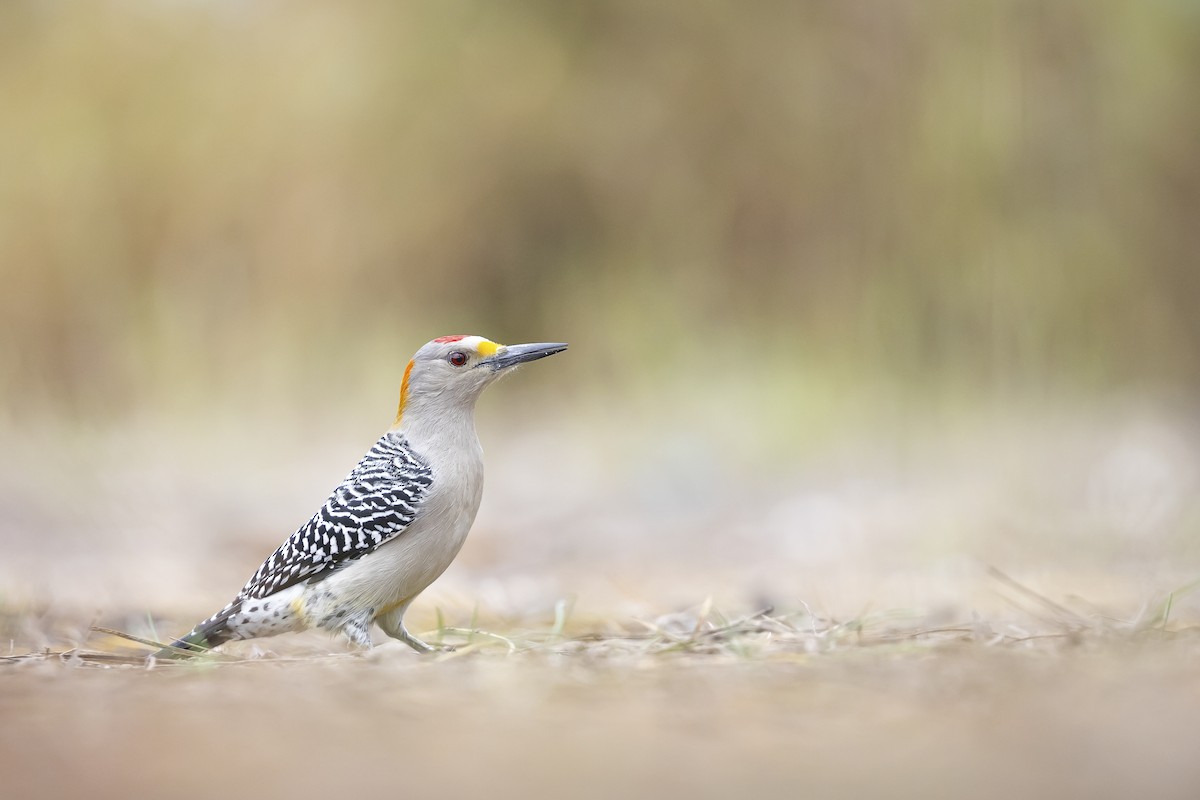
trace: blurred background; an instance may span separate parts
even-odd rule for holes
[[[1200,463],[1194,401],[1200,385],[1200,4],[1178,1],[715,3],[243,3],[164,1],[103,3],[4,2],[0,22],[0,605],[77,620],[165,617],[186,625],[223,604],[281,539],[301,524],[391,420],[403,366],[420,343],[441,334],[478,333],[503,342],[570,341],[569,354],[531,366],[484,397],[479,425],[490,469],[483,511],[461,559],[412,613],[546,615],[565,596],[601,615],[668,610],[712,596],[726,607],[810,603],[834,613],[910,604],[959,612],[989,603],[983,566],[996,564],[1056,597],[1075,592],[1128,613],[1195,578],[1200,564]],[[5,636],[32,647],[56,642],[43,625],[9,622]]]

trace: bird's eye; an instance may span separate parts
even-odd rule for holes
[[[464,366],[468,362],[468,357],[463,351],[454,351],[449,354],[448,359],[449,363],[456,367]]]

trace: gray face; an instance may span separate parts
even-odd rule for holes
[[[407,394],[409,401],[425,396],[438,396],[441,402],[473,403],[484,387],[506,372],[521,364],[561,352],[567,349],[566,343],[536,343],[504,346],[478,336],[446,337],[428,342],[414,356],[412,370],[407,379]]]

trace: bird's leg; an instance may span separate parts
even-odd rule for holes
[[[453,645],[441,645],[435,646],[421,640],[409,632],[403,622],[403,616],[408,604],[405,604],[381,615],[375,620],[382,630],[389,636],[407,644],[416,651],[422,653],[441,651],[451,651],[455,649]]]
[[[364,651],[373,648],[369,630],[370,620],[369,616],[365,614],[359,614],[348,619],[342,627],[342,633],[352,645]]]

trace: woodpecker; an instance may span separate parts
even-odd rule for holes
[[[436,649],[408,632],[402,620],[413,599],[443,573],[462,547],[480,504],[483,481],[482,452],[475,429],[474,408],[479,395],[490,384],[519,365],[567,350],[566,343],[499,344],[475,334],[437,337],[420,348],[404,371],[396,420],[329,497],[323,506],[264,562],[230,603],[157,654],[155,658],[178,658],[232,641],[316,628],[342,634],[354,647],[371,648],[370,626],[374,622],[388,635],[423,653]]]

